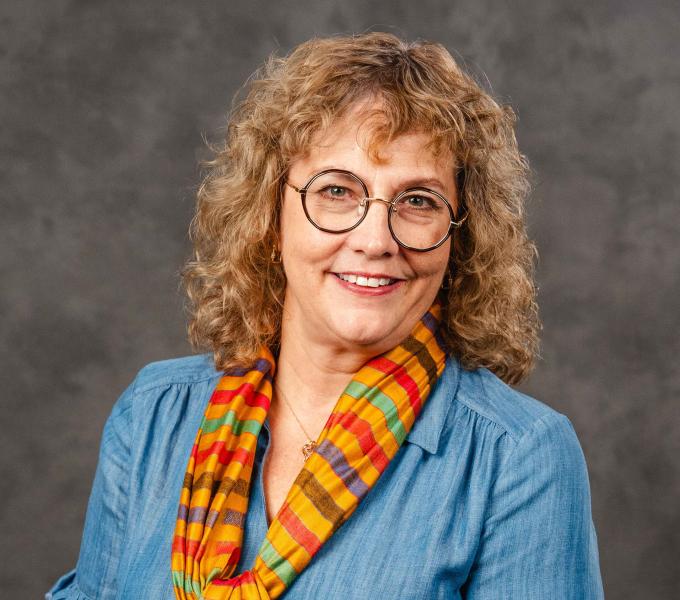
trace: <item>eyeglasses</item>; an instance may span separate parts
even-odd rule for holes
[[[300,194],[304,212],[311,224],[321,231],[332,233],[345,233],[357,227],[366,218],[371,202],[382,202],[388,206],[388,226],[394,240],[403,248],[420,252],[432,250],[442,245],[448,238],[454,228],[460,227],[467,217],[467,213],[456,222],[452,206],[446,198],[437,192],[424,187],[412,187],[401,192],[392,200],[370,197],[365,183],[356,175],[349,171],[336,169],[322,171],[312,176],[304,186],[299,188],[286,181],[287,185]]]

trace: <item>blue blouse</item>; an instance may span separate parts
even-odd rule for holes
[[[292,600],[459,599],[586,600],[603,598],[587,470],[583,454],[570,420],[544,404],[510,388],[486,369],[466,371],[451,357],[444,372],[400,450],[351,518],[333,535],[283,596]],[[143,369],[116,403],[105,426],[77,567],[60,578],[46,595],[47,600],[143,599],[174,600],[170,570],[170,549],[185,468],[206,405],[219,378],[209,354],[153,363]],[[251,567],[267,529],[261,466],[269,445],[269,429],[266,421],[258,442],[239,572]]]

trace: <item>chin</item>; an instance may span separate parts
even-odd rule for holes
[[[366,318],[357,318],[356,314],[354,317],[344,322],[338,322],[334,323],[335,334],[342,339],[347,345],[365,348],[375,347],[379,349],[379,353],[388,350],[398,343],[400,340],[393,342],[396,326],[396,324],[382,321],[382,319],[376,319],[375,315],[371,315]]]

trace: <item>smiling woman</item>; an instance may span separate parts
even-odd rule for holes
[[[515,143],[512,110],[500,106],[465,74],[441,45],[423,42],[408,44],[391,35],[374,33],[355,37],[312,40],[282,59],[271,59],[250,82],[248,95],[231,117],[227,139],[208,166],[192,227],[195,255],[183,271],[191,309],[190,339],[211,354],[155,363],[144,368],[117,403],[106,425],[77,568],[60,579],[47,596],[54,599],[121,598],[204,599],[373,598],[602,598],[586,464],[569,419],[508,386],[530,373],[536,351],[538,322],[532,276],[534,247],[525,234],[526,164]]]

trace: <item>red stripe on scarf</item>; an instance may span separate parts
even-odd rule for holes
[[[186,550],[185,555],[188,557],[194,557],[200,545],[200,540],[186,540]]]
[[[176,535],[173,537],[172,548],[171,546],[173,554],[176,552],[185,553],[185,538],[181,536]]]
[[[412,378],[408,374],[405,368],[395,363],[384,357],[378,357],[371,362],[371,366],[373,366],[385,373],[393,375],[397,383],[404,389],[408,396],[414,411],[418,414],[422,403],[418,387]]]
[[[237,589],[240,585],[247,584],[255,584],[254,574],[250,571],[246,571],[235,577],[227,579],[214,579],[210,582],[214,585],[219,586],[231,586]]]
[[[337,421],[346,430],[353,434],[361,448],[363,453],[367,455],[377,470],[381,473],[390,460],[384,452],[382,447],[375,438],[373,431],[369,423],[363,419],[359,418],[354,412],[349,411],[344,413],[339,414]]]
[[[321,546],[321,542],[302,522],[285,502],[277,516],[278,519],[292,537],[312,556],[318,551]]]
[[[215,390],[210,401],[211,404],[220,405],[225,405],[230,403],[236,395],[241,395],[244,399],[247,406],[254,407],[259,407],[267,411],[270,405],[270,401],[268,397],[261,393],[257,392],[251,383],[244,383],[234,390]]]
[[[255,456],[250,452],[239,446],[236,450],[230,450],[225,447],[226,442],[223,440],[217,440],[210,447],[203,451],[197,453],[196,460],[196,466],[201,464],[212,455],[216,455],[220,464],[228,465],[230,462],[235,461],[245,465],[252,464]]]
[[[227,565],[237,565],[240,559],[241,549],[240,547],[232,542],[221,542],[214,545],[214,550],[216,555],[228,554]]]

